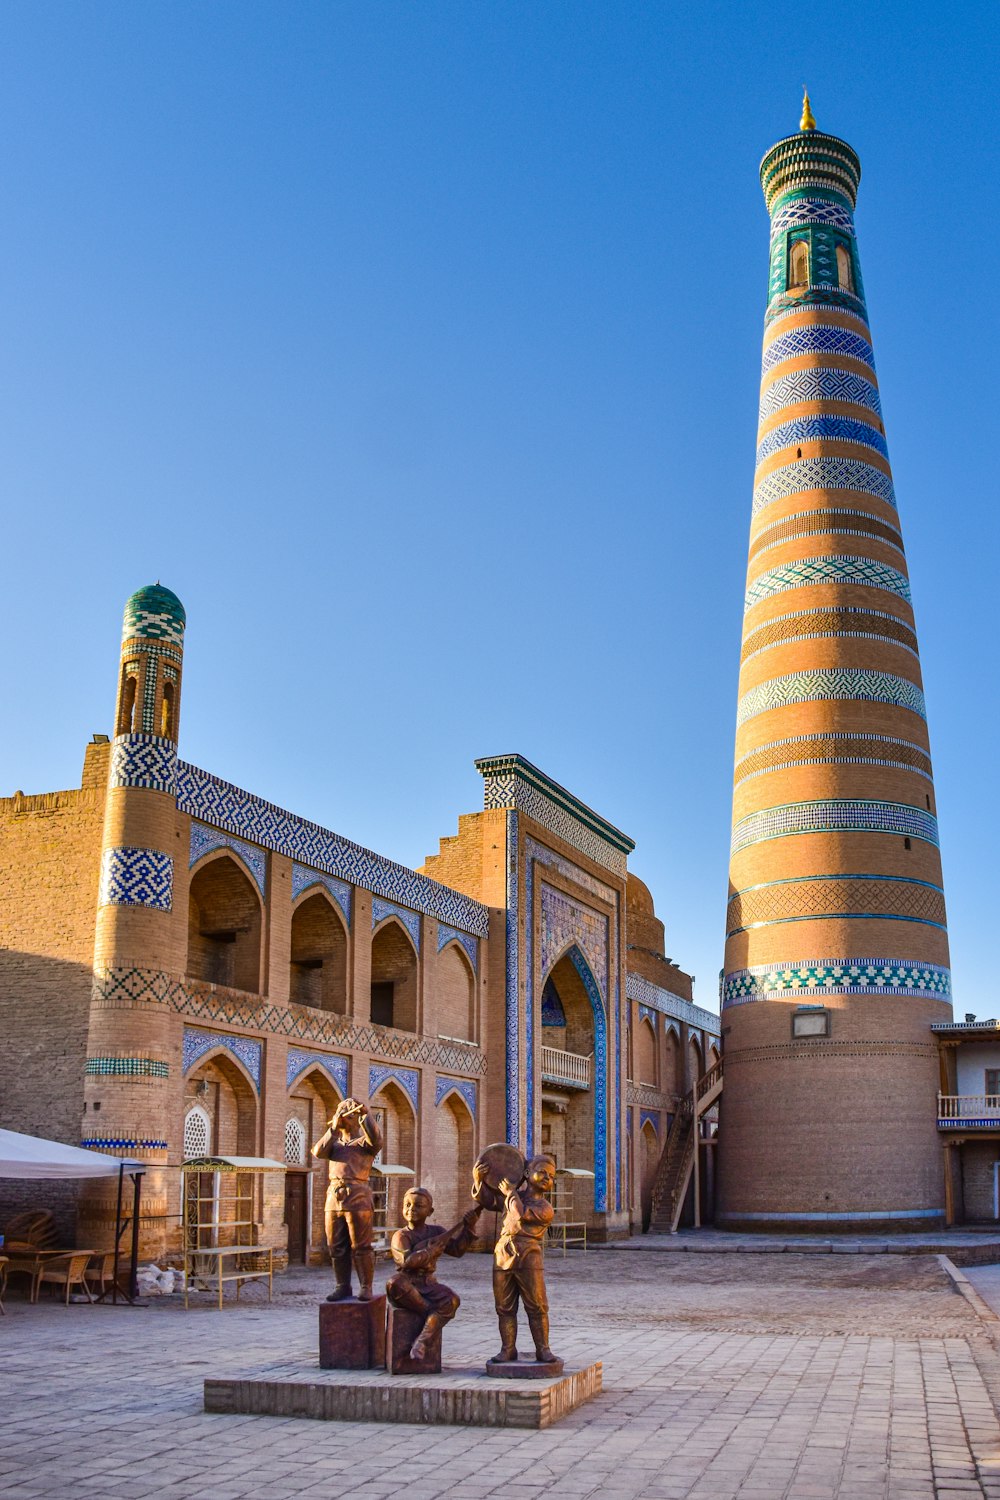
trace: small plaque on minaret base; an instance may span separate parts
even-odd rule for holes
[[[324,1302],[319,1304],[319,1364],[322,1369],[376,1369],[385,1367],[386,1298],[383,1294],[364,1301],[353,1298],[332,1302]]]

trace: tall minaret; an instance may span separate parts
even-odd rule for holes
[[[720,1147],[720,1225],[809,1229],[909,1228],[943,1223],[943,1170],[935,1123],[937,1061],[929,1024],[950,1018],[949,958],[927,726],[911,599],[887,448],[853,220],[861,163],[850,145],[817,129],[806,95],[800,130],[768,150],[759,174],[771,220],[770,265],[738,708],[726,957],[722,985],[725,1079]]]

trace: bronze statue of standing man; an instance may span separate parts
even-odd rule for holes
[[[516,1345],[518,1304],[523,1304],[534,1346],[537,1364],[562,1369],[562,1363],[549,1349],[549,1321],[543,1262],[543,1245],[555,1212],[549,1200],[555,1185],[555,1162],[548,1156],[536,1156],[525,1165],[523,1180],[503,1174],[494,1193],[504,1206],[504,1218],[494,1252],[493,1287],[501,1341],[501,1351],[487,1363],[487,1367],[508,1365],[519,1360]],[[488,1207],[490,1192],[483,1193],[483,1163],[490,1153],[511,1152],[510,1146],[488,1148],[474,1170],[474,1198]]]
[[[358,1299],[364,1301],[372,1300],[375,1263],[372,1193],[368,1183],[373,1161],[383,1145],[381,1132],[367,1105],[348,1097],[339,1104],[324,1135],[312,1147],[313,1156],[329,1160],[329,1183],[325,1206],[325,1229],[335,1277],[335,1290],[327,1297],[328,1301],[346,1300],[352,1296],[351,1274],[352,1263],[358,1274]]]

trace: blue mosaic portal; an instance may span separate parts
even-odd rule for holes
[[[507,860],[505,894],[506,904],[505,935],[506,980],[505,995],[506,1134],[508,1142],[516,1142],[520,1134],[519,1118],[520,1110],[519,1044],[519,895],[518,846],[518,814],[510,810],[506,816],[506,844]]]
[[[852,417],[832,415],[814,415],[799,417],[779,425],[761,439],[756,452],[756,465],[783,449],[819,440],[851,442],[871,448],[887,459],[888,451],[885,437],[875,425]]]
[[[221,848],[227,848],[237,855],[250,873],[262,897],[266,897],[266,856],[263,851],[237,838],[201,823],[192,821],[190,832],[189,867],[193,867],[204,856]]]
[[[330,894],[342,912],[349,929],[351,924],[352,898],[352,890],[351,886],[330,876],[295,863],[292,870],[292,886],[291,890],[293,902],[306,890],[318,885]]]
[[[919,998],[931,996],[947,1001],[951,994],[950,970],[940,966],[899,959],[806,959],[786,965],[761,965],[725,975],[721,988],[722,1009],[738,1004],[789,998],[789,992],[804,992],[821,1004],[826,994],[900,995]]]
[[[768,839],[819,832],[874,832],[919,839],[936,847],[938,843],[937,820],[931,812],[905,804],[877,800],[819,799],[762,809],[741,819],[733,829],[731,847],[733,853]]]
[[[922,690],[907,679],[895,675],[874,670],[845,668],[841,669],[824,669],[790,674],[763,682],[746,692],[739,701],[737,719],[739,725],[764,712],[800,702],[854,700],[885,703],[909,709],[926,720],[926,707]]]
[[[459,943],[468,956],[474,971],[478,973],[478,943],[476,938],[460,930],[440,923],[438,929],[437,951],[441,952],[448,943],[453,941]]]
[[[217,1048],[224,1048],[237,1058],[249,1074],[258,1093],[260,1089],[263,1060],[263,1043],[257,1040],[225,1033],[185,1028],[183,1034],[182,1059],[182,1071],[186,1075],[196,1063],[208,1053]]]
[[[296,1079],[315,1066],[322,1068],[330,1077],[342,1098],[347,1097],[348,1091],[348,1058],[334,1054],[289,1048],[287,1056],[286,1071],[286,1087],[290,1088]]]
[[[172,907],[173,859],[160,851],[127,846],[105,849],[102,853],[98,905],[141,906],[168,913]]]
[[[594,1145],[594,1211],[600,1213],[607,1212],[607,1171],[608,1167],[606,1118],[608,1101],[607,1094],[607,1038],[604,1005],[595,979],[580,949],[576,947],[570,950],[569,956],[583,984],[592,1008],[594,1027],[594,1072],[593,1087]],[[620,1182],[620,1169],[616,1180]]]
[[[391,917],[398,919],[412,938],[416,951],[420,953],[421,941],[421,919],[418,913],[380,897],[374,897],[372,903],[371,922],[373,930],[383,921]]]
[[[488,937],[488,911],[485,906],[414,871],[384,858],[181,760],[177,770],[177,803],[179,810],[235,835],[391,900],[395,900],[480,937]]]
[[[471,1080],[459,1079],[438,1075],[435,1084],[435,1105],[439,1107],[448,1094],[455,1092],[463,1099],[475,1120],[477,1110],[477,1090],[475,1082]]]
[[[369,1096],[370,1100],[387,1082],[393,1081],[402,1089],[409,1099],[415,1112],[418,1110],[419,1086],[419,1074],[417,1070],[384,1064],[369,1064]]]

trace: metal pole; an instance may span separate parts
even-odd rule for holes
[[[142,1172],[132,1173],[134,1188],[131,1251],[129,1279],[129,1300],[134,1303],[138,1297],[137,1274],[137,1268],[139,1248],[139,1217],[141,1190]]]
[[[113,1277],[112,1299],[113,1304],[117,1304],[120,1252],[120,1240],[122,1229],[122,1213],[124,1162],[120,1162],[119,1169],[117,1197],[115,1232]]]

